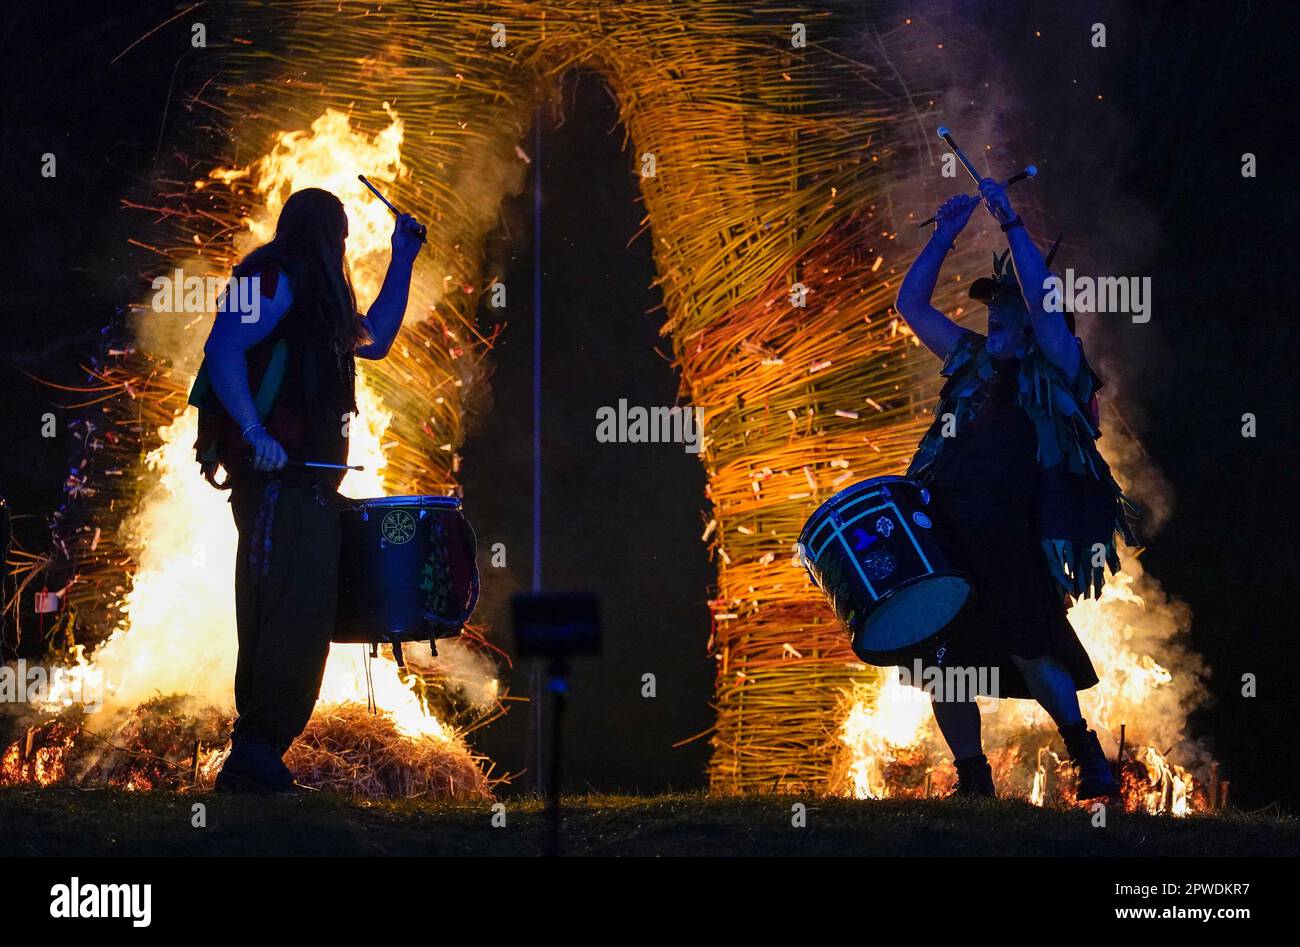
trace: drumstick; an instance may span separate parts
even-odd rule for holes
[[[364,466],[360,465],[352,465],[323,462],[305,461],[288,461],[286,466],[318,469],[347,470],[364,471]]]
[[[971,162],[956,144],[948,128],[941,125],[937,130],[937,135],[943,139],[977,185],[981,182],[981,177]]]
[[[358,179],[396,216],[401,216],[401,214],[395,206],[389,201],[384,196],[364,175],[358,174]]]
[[[358,178],[397,218],[402,216],[401,212],[362,174],[358,174]],[[425,225],[419,225],[418,236],[422,243],[427,243],[426,230]]]
[[[1036,176],[1037,172],[1037,167],[1030,165],[1023,170],[1018,172],[1002,184],[1002,187],[1008,187],[1019,182]],[[937,219],[937,214],[919,224],[918,227],[923,227],[935,222]]]
[[[364,467],[360,465],[351,465],[326,462],[287,460],[285,466],[299,468],[364,471]],[[245,458],[251,463],[254,457],[250,454]]]

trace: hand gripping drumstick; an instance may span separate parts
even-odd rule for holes
[[[1037,173],[1037,166],[1029,165],[1023,170],[1017,173],[1007,180],[1001,185],[1005,188],[1024,180],[1035,177]],[[923,227],[933,223],[937,220],[937,214],[918,224],[918,227]]]
[[[977,185],[981,183],[981,177],[970,160],[966,156],[956,143],[946,125],[937,128],[937,135],[943,139]],[[1038,169],[1031,165],[1008,180],[1003,186],[1005,187],[1036,175]],[[923,227],[937,220],[937,215],[917,226]]]
[[[358,174],[358,179],[393,213],[395,217],[400,217],[401,213],[364,175]],[[420,238],[422,242],[426,242],[425,229],[421,224],[420,233]]]

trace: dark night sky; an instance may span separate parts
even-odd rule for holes
[[[1295,755],[1297,655],[1293,598],[1300,569],[1295,533],[1295,163],[1280,137],[1295,113],[1294,21],[1280,4],[1143,4],[962,4],[997,71],[989,81],[1017,92],[1024,123],[1013,139],[1042,170],[1034,198],[1052,221],[1118,273],[1153,275],[1157,310],[1149,327],[1108,326],[1097,339],[1145,448],[1174,489],[1174,514],[1143,555],[1148,571],[1195,613],[1190,642],[1213,670],[1214,705],[1193,719],[1196,732],[1211,743],[1243,806],[1298,800],[1300,773]],[[624,249],[643,213],[608,95],[591,76],[570,84],[563,127],[545,127],[542,151],[546,472],[543,573],[547,586],[593,588],[602,595],[608,636],[606,656],[577,670],[568,767],[573,786],[645,790],[702,785],[706,746],[669,747],[708,725],[711,664],[704,653],[710,568],[699,540],[704,477],[697,460],[677,449],[606,445],[590,450],[595,407],[625,397],[637,404],[672,404],[678,383],[665,357],[647,237]],[[20,370],[70,382],[96,331],[141,290],[124,240],[140,222],[118,211],[119,198],[149,178],[175,62],[146,46],[110,66],[112,56],[177,9],[165,4],[102,5],[54,1],[8,6],[3,26],[2,140],[8,224],[0,236],[5,275],[3,348],[0,486],[18,513],[40,516],[56,505],[68,444],[32,436],[49,399]],[[510,558],[506,577],[490,571],[484,617],[502,625],[507,592],[528,582],[531,323],[523,310],[512,314],[495,357],[494,411],[479,421],[465,449],[466,499],[483,543],[506,542]],[[505,208],[501,236],[512,294],[531,284],[530,193]],[[523,713],[483,732],[479,745],[508,770],[523,766]],[[1107,56],[1063,39],[1099,20],[1109,24]],[[42,180],[36,169],[45,150],[60,154],[59,177]],[[1242,673],[1260,675],[1260,697],[1245,701],[1238,694]],[[1258,155],[1259,178],[1246,181],[1237,171],[1243,151]],[[1241,414],[1250,411],[1260,419],[1257,439],[1239,437]],[[657,673],[659,698],[639,698],[640,675]]]

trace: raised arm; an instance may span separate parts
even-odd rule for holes
[[[980,192],[990,213],[1003,224],[1012,223],[1005,230],[1021,292],[1028,308],[1035,341],[1040,351],[1072,381],[1078,372],[1081,360],[1079,343],[1071,333],[1062,312],[1048,312],[1044,307],[1049,271],[1041,253],[1010,204],[1005,189],[990,177],[981,181]]]
[[[898,292],[896,307],[922,344],[941,359],[946,359],[956,344],[963,330],[930,303],[943,261],[951,250],[955,239],[967,223],[973,210],[979,203],[978,199],[962,194],[948,199],[938,210],[935,231],[906,274]]]
[[[412,215],[403,214],[395,219],[390,263],[380,290],[364,320],[372,341],[356,350],[357,357],[369,359],[381,359],[387,355],[400,329],[408,303],[414,261],[423,245],[425,229]]]

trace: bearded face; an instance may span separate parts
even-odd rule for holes
[[[1003,293],[988,304],[988,328],[986,349],[993,358],[1009,358],[1017,356],[1028,341],[1029,318],[1025,304],[1017,294]]]

